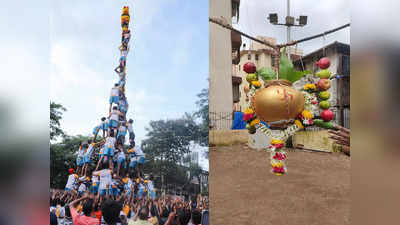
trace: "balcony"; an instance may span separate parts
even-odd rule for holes
[[[231,32],[232,51],[232,64],[236,65],[239,64],[240,60],[240,48],[242,44],[242,41],[241,36],[239,33],[232,31]]]

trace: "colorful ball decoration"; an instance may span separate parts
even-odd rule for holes
[[[308,126],[317,126],[328,129],[333,129],[335,125],[331,122],[334,118],[334,113],[329,109],[331,105],[329,102],[330,94],[328,91],[332,85],[330,79],[331,73],[328,69],[330,62],[326,57],[319,60],[317,64],[321,70],[314,75],[320,78],[316,83],[307,83],[300,91],[295,89],[288,80],[265,80],[261,70],[257,71],[256,66],[251,62],[244,63],[243,70],[247,73],[246,78],[247,83],[244,88],[248,105],[244,112],[244,120],[247,124],[246,127],[251,135],[259,130],[269,137],[271,141],[267,150],[271,152],[270,159],[272,168],[271,172],[279,176],[287,173],[286,161],[287,155],[283,150],[286,140],[298,131]],[[264,87],[262,87],[259,77],[264,78]],[[268,123],[270,129],[261,121]],[[321,116],[317,114],[322,110]]]

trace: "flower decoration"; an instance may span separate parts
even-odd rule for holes
[[[306,83],[308,84],[304,85],[303,90],[308,91],[315,91],[316,89],[316,85],[313,83]]]
[[[254,87],[258,89],[259,88],[260,88],[262,84],[261,83],[261,82],[257,80],[258,81],[252,81],[251,83]]]

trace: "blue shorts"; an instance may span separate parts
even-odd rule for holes
[[[113,103],[118,104],[119,100],[119,96],[110,96],[110,97],[109,101],[111,105]]]
[[[73,190],[70,188],[65,187],[65,191],[68,192]]]
[[[126,107],[122,106],[120,106],[120,111],[123,111],[121,112],[126,113],[127,111]]]
[[[79,196],[83,196],[85,192],[83,191],[84,192],[81,191],[79,192],[78,193]]]
[[[126,57],[125,56],[121,56],[120,59],[120,61],[126,61]]]
[[[138,163],[143,164],[145,163],[145,158],[142,156],[141,156],[138,161]]]
[[[155,199],[156,196],[154,191],[152,190],[151,189],[149,193],[152,199]]]
[[[94,128],[92,133],[94,134],[92,135],[96,135],[99,129],[95,128]]]
[[[110,120],[109,125],[109,127],[113,128],[117,128],[118,126],[118,121],[114,120]]]
[[[109,190],[109,195],[117,196],[119,193],[119,192],[118,188],[112,188],[110,189]]]
[[[126,132],[123,133],[119,132],[118,131],[117,139],[121,136],[125,137],[126,136]]]
[[[129,167],[132,168],[134,168],[137,162],[136,160],[134,161],[130,161]]]
[[[98,190],[98,185],[94,186],[92,185],[90,189],[90,192],[94,194],[97,194]]]
[[[101,155],[105,156],[109,156],[112,157],[114,154],[114,149],[113,148],[105,147],[103,150],[103,154]]]
[[[91,161],[89,155],[87,155],[85,154],[83,159],[83,163],[90,163]]]
[[[124,161],[125,163],[126,158],[124,157],[118,157],[117,162],[117,163],[121,163],[121,165]]]
[[[83,166],[84,162],[84,160],[80,157],[79,156],[76,160],[77,167],[78,166],[80,166],[78,167]]]
[[[106,194],[106,189],[100,189],[99,192],[101,196],[105,196]]]
[[[137,196],[139,198],[143,197],[141,196],[143,195],[144,197],[144,189],[139,189]]]

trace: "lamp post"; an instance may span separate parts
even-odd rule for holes
[[[278,14],[276,13],[270,13],[267,19],[268,19],[271,24],[276,25],[282,25],[287,27],[287,42],[289,43],[291,40],[291,27],[294,26],[304,27],[307,23],[307,16],[305,16],[303,15],[296,19],[299,23],[297,24],[295,24],[295,18],[292,16],[290,16],[290,0],[287,0],[287,15],[285,19],[285,23],[278,23]]]

